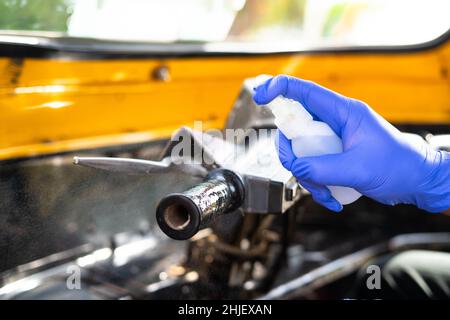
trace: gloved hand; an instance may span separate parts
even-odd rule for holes
[[[440,212],[450,207],[450,156],[448,152],[434,150],[425,143],[414,143],[363,102],[346,97],[311,82],[280,74],[255,88],[254,100],[258,104],[266,104],[279,95],[299,101],[317,120],[327,123],[342,140],[344,153],[309,157],[296,158],[292,151],[290,141],[279,131],[278,144],[279,157],[284,167],[292,172],[302,186],[310,191],[314,200],[331,210],[338,212],[342,210],[342,205],[332,197],[326,185],[334,185],[350,187],[371,198],[385,204],[393,205],[401,203],[412,204],[431,212]]]

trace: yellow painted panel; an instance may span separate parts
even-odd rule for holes
[[[88,148],[139,141],[168,135],[170,130],[197,120],[208,121],[210,126],[222,126],[245,78],[263,73],[274,74],[285,73],[312,80],[339,92],[365,101],[390,121],[405,124],[438,124],[445,125],[450,123],[450,43],[434,49],[411,53],[373,54],[354,53],[306,54],[293,54],[235,57],[208,57],[198,58],[119,60],[78,60],[14,59],[0,58],[0,160],[52,152],[75,150],[81,146]],[[152,78],[153,70],[161,65],[169,68],[170,80],[165,83]]]

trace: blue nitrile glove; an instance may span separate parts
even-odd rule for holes
[[[450,207],[450,156],[448,152],[434,150],[425,143],[414,143],[363,102],[346,97],[311,82],[284,75],[280,75],[270,79],[255,89],[254,101],[258,104],[266,104],[279,95],[299,101],[315,118],[328,124],[342,140],[344,153],[309,157],[296,158],[292,151],[290,141],[280,131],[278,142],[279,157],[284,167],[292,172],[302,185],[310,191],[314,200],[333,211],[342,211],[342,205],[332,197],[326,185],[334,185],[352,187],[364,195],[385,204],[393,205],[402,203],[411,204],[431,212],[440,212]]]

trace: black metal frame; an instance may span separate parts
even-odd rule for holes
[[[88,60],[115,59],[169,58],[221,57],[250,57],[268,55],[315,54],[324,54],[333,53],[340,54],[363,53],[384,54],[409,53],[432,49],[439,46],[448,41],[450,37],[450,29],[438,37],[430,41],[418,44],[394,46],[369,46],[347,47],[326,47],[295,51],[285,51],[237,50],[207,51],[205,47],[206,43],[173,43],[169,44],[159,43],[112,41],[94,39],[62,37],[58,38],[16,35],[12,36],[8,35],[8,38],[16,37],[18,42],[2,42],[0,34],[0,57],[31,58],[59,59]],[[26,39],[31,37],[38,40],[38,44],[27,43]]]

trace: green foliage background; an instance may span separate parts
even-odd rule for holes
[[[67,23],[72,13],[72,0],[0,0],[0,30],[17,30],[48,31],[67,32]]]

